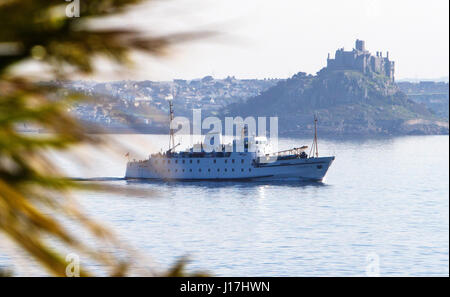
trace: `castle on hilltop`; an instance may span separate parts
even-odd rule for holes
[[[329,53],[327,60],[327,70],[354,70],[359,71],[365,74],[372,72],[384,75],[394,82],[394,78],[395,62],[389,60],[389,51],[384,58],[381,51],[376,53],[375,57],[365,49],[365,41],[356,39],[355,48],[351,51],[344,51],[344,47],[336,50],[334,59],[331,59]]]

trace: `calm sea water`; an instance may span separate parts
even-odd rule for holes
[[[78,193],[80,200],[89,213],[115,229],[125,241],[153,259],[163,268],[167,268],[181,256],[189,255],[192,262],[188,265],[191,270],[206,270],[220,276],[365,276],[367,270],[386,276],[422,276],[449,275],[449,136],[413,136],[385,139],[349,141],[337,141],[319,140],[320,155],[335,155],[336,159],[323,183],[219,182],[131,182],[123,180],[106,180],[99,182],[156,191],[156,199],[126,194]],[[89,156],[85,163],[74,163],[65,156],[55,155],[60,165],[71,177],[123,177],[126,160],[123,156],[124,149],[115,154],[80,148],[83,154]],[[167,136],[135,135],[111,135],[113,139],[139,149],[131,154],[141,156],[167,146]],[[280,139],[280,149],[311,143],[310,139]],[[8,263],[8,257],[4,256],[0,258],[0,265]]]

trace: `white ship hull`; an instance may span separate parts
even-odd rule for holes
[[[230,157],[216,158],[151,158],[147,160],[128,162],[126,172],[125,178],[130,179],[151,179],[174,180],[244,180],[248,179],[279,180],[293,180],[316,181],[322,181],[327,171],[335,157],[301,158],[297,158],[266,163],[256,163],[250,154],[242,153],[232,153]]]

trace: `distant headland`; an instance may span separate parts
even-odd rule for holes
[[[229,116],[279,116],[279,135],[311,135],[312,119],[315,113],[319,118],[319,132],[328,136],[360,136],[426,134],[448,134],[448,116],[433,110],[421,102],[411,100],[399,87],[394,81],[395,63],[389,59],[389,53],[384,56],[380,51],[373,55],[366,49],[364,40],[356,40],[354,50],[346,51],[342,48],[337,50],[333,60],[328,53],[327,66],[323,68],[314,76],[301,72],[254,97],[242,103],[231,104],[223,109],[223,114]],[[446,102],[448,108],[448,82]]]

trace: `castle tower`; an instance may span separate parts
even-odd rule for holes
[[[355,49],[359,51],[365,51],[365,41],[357,39],[355,43]]]

